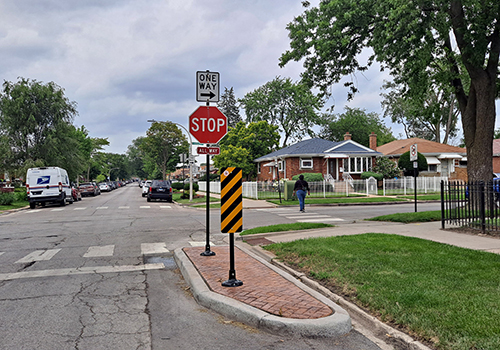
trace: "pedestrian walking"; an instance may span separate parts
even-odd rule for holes
[[[306,190],[308,195],[310,195],[310,190],[307,181],[304,180],[304,176],[300,175],[294,186],[294,190],[293,192],[298,197],[299,201],[300,212],[305,212],[305,204]]]

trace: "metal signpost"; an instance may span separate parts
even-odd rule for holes
[[[198,102],[206,102],[206,107],[200,106],[189,118],[189,128],[190,132],[200,143],[207,144],[207,148],[213,148],[209,144],[216,144],[227,134],[227,117],[216,107],[210,107],[210,102],[218,102],[220,88],[218,72],[212,72],[208,71],[198,71],[196,74],[196,97]],[[209,236],[210,228],[210,155],[214,153],[206,152],[206,187],[206,240],[205,251],[200,255],[205,256],[212,256],[216,254],[210,250]]]
[[[418,159],[417,144],[414,144],[410,146],[410,159],[413,163],[414,171],[414,194],[415,212],[417,212],[417,179],[418,163]]]

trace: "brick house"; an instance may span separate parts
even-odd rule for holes
[[[409,138],[411,139],[397,140],[377,147],[377,151],[396,162],[396,164],[402,154],[410,150],[411,145],[416,144],[418,152],[425,156],[428,164],[428,171],[421,172],[419,176],[446,176],[453,179],[467,180],[467,163],[466,150],[467,149],[418,138]]]
[[[301,141],[297,143],[256,159],[254,161],[257,165],[257,181],[267,181],[281,179],[292,179],[293,176],[303,173],[321,173],[325,179],[329,173],[334,179],[341,180],[344,173],[348,173],[354,178],[360,178],[361,173],[365,171],[370,171],[375,163],[375,158],[383,155],[376,151],[376,135],[372,133],[370,136],[370,144],[371,148],[366,147],[352,140],[350,134],[346,133],[344,137],[344,141],[334,142],[318,138]]]
[[[493,172],[496,173],[500,173],[500,139],[494,139],[493,142]]]

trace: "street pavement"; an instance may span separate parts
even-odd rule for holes
[[[230,271],[229,259],[230,246],[211,247],[217,255],[210,257],[200,257],[205,248],[185,248],[175,250],[175,259],[185,279],[190,285],[194,296],[198,303],[227,317],[273,333],[287,335],[293,334],[308,337],[336,337],[348,333],[352,327],[373,341],[384,350],[394,348],[394,344],[403,344],[409,349],[429,349],[426,346],[407,335],[384,324],[361,309],[301,274],[276,261],[270,253],[262,249],[259,245],[317,237],[323,237],[369,233],[382,233],[409,236],[470,249],[480,250],[500,254],[500,239],[441,229],[441,222],[417,223],[408,224],[368,221],[363,221],[322,229],[260,234],[239,237],[236,233],[234,253],[236,267],[234,271]],[[271,208],[273,204],[258,200],[243,199],[243,207],[248,209]],[[236,287],[224,287],[220,284],[232,277],[244,284]]]

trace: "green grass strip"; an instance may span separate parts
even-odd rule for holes
[[[500,255],[466,249],[410,237],[372,233],[359,235],[309,239],[270,245],[265,247],[287,263],[306,273],[332,290],[347,297],[359,305],[369,310],[383,320],[401,327],[412,336],[434,343],[438,349],[465,350],[473,349],[492,350],[500,349]]]
[[[406,223],[421,222],[441,221],[441,210],[436,211],[430,211],[403,213],[397,213],[380,216],[372,218],[365,220],[374,221],[385,221]]]
[[[0,212],[6,211],[8,210],[21,208],[29,205],[29,202],[27,201],[17,201],[19,202],[14,202],[10,205],[0,205]]]
[[[334,225],[327,224],[321,223],[305,223],[297,222],[299,223],[282,224],[272,225],[254,228],[245,230],[239,234],[242,235],[249,235],[261,233],[279,232],[288,231],[301,230],[322,228],[329,227],[334,227]]]

